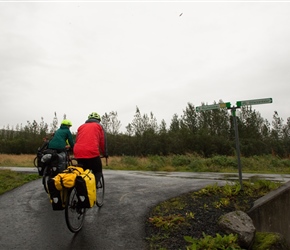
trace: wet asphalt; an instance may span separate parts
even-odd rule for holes
[[[237,174],[198,173],[156,172],[122,171],[104,170],[106,188],[104,204],[102,208],[94,207],[88,210],[82,230],[76,234],[71,233],[66,226],[64,211],[53,211],[48,197],[43,188],[40,180],[33,181],[0,196],[0,249],[31,250],[37,249],[70,250],[76,249],[119,250],[148,249],[148,245],[145,239],[145,221],[150,208],[162,201],[190,191],[195,191],[207,185],[216,183],[223,184],[229,181],[239,179]],[[255,177],[286,182],[290,180],[290,175],[262,175],[244,174],[243,179]],[[36,169],[22,168],[23,172],[36,172]]]

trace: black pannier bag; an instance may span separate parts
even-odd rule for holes
[[[45,167],[44,161],[42,161],[42,157],[44,156],[45,152],[47,149],[49,142],[48,140],[44,142],[42,146],[38,148],[36,156],[37,159],[35,163],[34,161],[34,165],[36,163],[35,167],[37,167],[38,172],[39,176],[43,176],[44,167]]]
[[[64,191],[59,191],[55,186],[55,182],[53,178],[52,178],[47,181],[49,193],[50,199],[50,201],[52,205],[53,210],[63,210],[65,207],[65,205],[63,201],[64,199],[63,194],[64,196]]]
[[[40,161],[42,160],[41,159],[43,156],[43,152],[42,152],[38,150],[37,155],[37,165],[36,165],[38,172],[39,176],[43,176],[44,167],[44,163]]]
[[[56,150],[50,149],[46,149],[38,153],[37,160],[37,167],[40,177],[41,175],[42,177],[45,166],[49,166],[48,165],[55,168],[56,170],[58,167],[58,155]]]

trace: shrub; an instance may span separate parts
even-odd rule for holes
[[[237,167],[237,160],[235,158],[221,155],[222,156],[215,156],[211,158],[211,164],[216,165],[222,167]]]
[[[185,155],[175,155],[177,156],[173,156],[171,164],[172,164],[172,166],[176,167],[185,166],[189,165],[191,161],[189,157]]]
[[[195,159],[191,161],[187,168],[187,170],[198,172],[200,172],[204,170],[205,168],[204,161],[203,161],[199,159]]]
[[[132,166],[138,166],[138,161],[136,157],[128,156],[123,156],[121,159],[121,163],[125,165]]]
[[[237,240],[237,235],[229,234],[230,235],[221,236],[220,234],[216,234],[216,238],[208,235],[203,234],[203,238],[197,240],[189,236],[184,236],[184,238],[187,242],[191,243],[191,246],[187,247],[187,250],[192,250],[213,249],[217,249],[232,250],[236,250],[243,249],[238,245]]]

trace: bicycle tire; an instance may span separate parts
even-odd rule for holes
[[[44,187],[45,192],[48,193],[49,191],[48,192],[48,187],[47,183],[50,177],[50,174],[46,173],[48,172],[48,167],[47,165],[44,169],[42,179],[42,183]]]
[[[97,195],[96,200],[96,204],[98,207],[102,207],[103,205],[105,193],[105,183],[103,173],[100,177],[100,180],[98,184],[97,182],[97,189],[96,193]]]
[[[68,228],[71,232],[76,233],[80,231],[84,223],[84,220],[86,212],[86,208],[79,208],[78,205],[78,200],[76,191],[75,187],[67,190],[67,195],[65,205],[65,217],[66,223]]]
[[[33,163],[36,168],[38,168],[38,159],[37,155],[34,159]]]

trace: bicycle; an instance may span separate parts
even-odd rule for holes
[[[67,192],[65,196],[66,201],[65,202],[65,217],[66,223],[68,228],[71,232],[76,233],[80,231],[84,223],[85,215],[86,217],[86,212],[88,208],[83,208],[79,206],[77,191],[75,187],[72,188],[64,190],[64,192]],[[96,205],[99,207],[103,206],[104,190],[105,185],[104,182],[104,178],[102,174],[100,181],[99,180],[100,185],[101,186],[97,188],[97,196]]]
[[[75,187],[63,191],[67,192],[65,196],[66,199],[65,204],[65,217],[66,223],[68,228],[71,232],[76,233],[81,230],[82,226],[83,226],[87,208],[82,208],[79,206],[78,199],[77,191]],[[103,206],[105,190],[105,185],[104,176],[105,175],[101,174],[99,179],[97,183],[96,184],[96,204],[99,208]],[[107,157],[106,160],[106,165],[108,164],[107,161]]]

